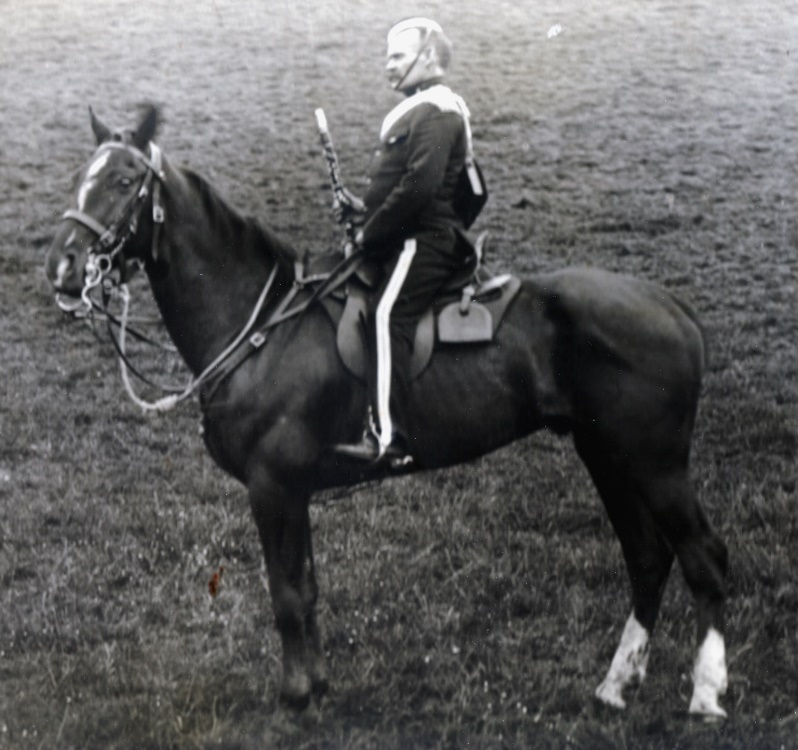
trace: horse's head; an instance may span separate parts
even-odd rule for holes
[[[99,121],[90,109],[92,129],[97,141],[97,150],[79,173],[75,184],[74,207],[66,212],[48,251],[46,262],[47,275],[57,292],[73,296],[80,296],[90,276],[97,282],[114,267],[121,267],[126,259],[130,260],[130,249],[126,247],[136,231],[141,209],[148,196],[153,179],[160,179],[160,154],[151,142],[158,125],[158,111],[151,106],[135,129],[112,131]],[[157,152],[157,160],[151,157]]]

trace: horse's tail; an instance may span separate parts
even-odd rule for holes
[[[701,354],[701,375],[706,369],[708,364],[709,354],[707,331],[694,308],[688,303],[677,295],[671,295],[674,301],[689,319],[698,331],[702,351]]]

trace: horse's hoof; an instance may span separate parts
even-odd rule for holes
[[[719,704],[717,696],[712,689],[706,690],[696,689],[693,694],[689,708],[689,714],[698,717],[702,717],[706,721],[721,721],[727,719],[727,713]]]
[[[326,678],[314,680],[312,684],[312,695],[319,703],[323,697],[329,692],[329,682]]]
[[[280,698],[280,706],[298,712],[306,710],[310,704],[311,698],[310,692],[297,695],[285,693],[281,693]]]
[[[320,719],[320,712],[311,705],[305,710],[297,710],[296,707],[284,705],[282,696],[281,701],[264,730],[264,734],[261,738],[261,746],[265,748],[273,747],[287,740],[295,741],[303,735],[313,731],[318,726]]]
[[[604,680],[595,691],[595,697],[602,703],[613,708],[621,710],[626,709],[626,703],[622,696],[622,686],[618,683]]]

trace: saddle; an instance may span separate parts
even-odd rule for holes
[[[365,379],[367,375],[367,346],[364,323],[368,305],[368,298],[377,281],[362,267],[352,266],[357,271],[344,277],[346,282],[337,281],[334,271],[341,266],[341,255],[311,256],[295,263],[293,287],[269,318],[240,342],[207,378],[200,395],[202,404],[209,404],[223,381],[253,354],[263,347],[273,329],[284,321],[300,315],[315,301],[321,304],[336,328],[338,349],[342,362],[355,377]],[[490,342],[520,288],[520,280],[510,275],[482,278],[486,274],[480,267],[485,238],[484,233],[477,242],[473,253],[465,260],[462,268],[445,286],[417,326],[411,366],[411,378],[417,378],[429,364],[437,344],[442,345]],[[300,293],[311,296],[294,306]]]
[[[463,267],[444,287],[417,325],[410,369],[411,380],[419,377],[429,364],[437,345],[443,345],[490,342],[494,337],[510,305],[520,289],[520,279],[508,274],[483,278],[485,273],[481,266],[486,235],[482,234],[478,239],[473,252],[464,261]],[[376,283],[371,273],[361,272],[349,279],[345,287],[343,300],[340,295],[328,295],[320,300],[337,331],[337,346],[342,361],[351,374],[360,379],[366,379],[368,358],[365,326],[369,296]]]

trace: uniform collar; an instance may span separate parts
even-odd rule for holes
[[[442,84],[444,78],[442,75],[429,79],[420,83],[416,86],[410,89],[405,90],[403,93],[408,97],[437,85]]]

